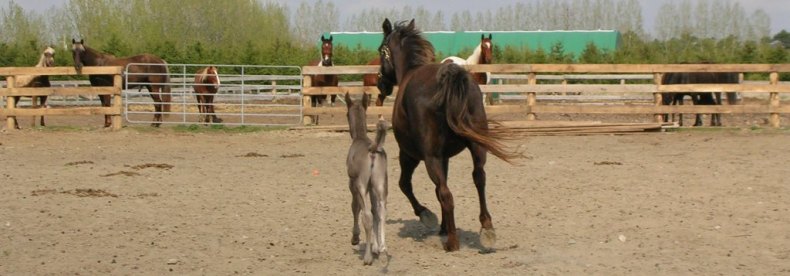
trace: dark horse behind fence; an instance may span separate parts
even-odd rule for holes
[[[694,72],[696,73],[665,73],[662,79],[662,84],[735,84],[739,83],[739,77],[737,73]],[[667,105],[683,105],[683,100],[686,96],[690,97],[694,105],[722,105],[721,92],[700,92],[696,93],[690,92],[683,92],[679,93],[662,93],[662,104]],[[711,114],[711,126],[721,126],[720,114]],[[728,91],[727,96],[729,104],[735,104],[736,93]],[[703,126],[701,114],[696,114],[694,126]],[[679,124],[683,126],[683,118],[681,113],[679,116]],[[668,121],[669,117],[666,113],[663,120]]]
[[[383,106],[384,101],[386,97],[391,95],[393,91],[394,84],[388,83],[386,79],[381,79],[381,74],[379,73],[377,74],[367,74],[363,75],[363,86],[377,86],[379,93],[376,100],[375,105],[378,106]],[[369,65],[380,65],[381,58],[377,57],[366,64]]]
[[[321,60],[313,61],[308,65],[315,66],[333,66],[333,37],[325,38],[322,34],[321,41],[322,39],[321,50]],[[326,74],[324,75],[314,75],[312,81],[312,86],[317,87],[325,87],[338,86],[338,76]],[[311,96],[312,107],[324,104],[327,99],[327,95],[319,95],[317,96]],[[330,104],[334,104],[337,95],[331,95]]]
[[[123,58],[117,58],[113,55],[102,53],[85,45],[83,40],[77,41],[72,39],[72,52],[75,69],[80,73],[83,66],[120,66],[128,69],[128,75],[124,82],[124,88],[126,85],[126,81],[133,83],[145,83],[132,85],[127,88],[143,87],[147,88],[154,103],[155,110],[153,126],[158,127],[162,121],[162,112],[170,112],[171,90],[169,84],[169,70],[165,61],[157,56],[150,54],[144,54]],[[113,75],[90,75],[89,79],[92,86],[113,86]],[[100,95],[99,97],[103,106],[110,106],[111,102],[111,95]],[[111,123],[109,115],[105,115],[105,127],[109,127]],[[141,64],[131,66],[127,67],[130,63]]]
[[[479,198],[480,208],[479,219],[481,224],[480,243],[485,249],[492,249],[496,238],[492,221],[487,206],[485,194],[486,174],[484,169],[488,151],[506,162],[520,155],[506,151],[501,140],[512,136],[513,132],[506,128],[489,128],[480,89],[469,73],[457,64],[434,64],[434,48],[415,27],[414,20],[408,23],[400,22],[393,27],[387,18],[382,25],[384,37],[379,50],[381,61],[381,78],[399,84],[399,92],[396,96],[393,108],[392,124],[399,147],[399,162],[401,167],[400,188],[409,200],[416,215],[429,227],[435,227],[437,217],[417,200],[412,190],[412,176],[420,161],[424,161],[429,176],[436,187],[436,195],[440,203],[442,217],[440,235],[446,235],[445,250],[452,251],[460,249],[454,217],[453,197],[447,183],[449,159],[465,149],[469,149],[473,162],[473,179]]]
[[[217,92],[221,84],[217,68],[214,66],[209,66],[201,69],[196,73],[194,83],[194,90],[196,97],[199,113],[200,122],[211,123],[221,123],[223,120],[216,116],[214,108],[214,97]]]

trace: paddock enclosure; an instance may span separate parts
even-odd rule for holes
[[[466,66],[471,72],[490,72],[494,80],[492,84],[481,86],[482,91],[495,100],[485,108],[489,115],[507,120],[563,120],[557,116],[578,115],[591,117],[604,122],[621,115],[638,116],[641,123],[658,122],[661,113],[719,113],[735,116],[745,115],[763,117],[769,126],[780,127],[790,113],[790,105],[780,103],[790,98],[790,85],[779,81],[779,75],[790,72],[790,65],[784,64],[549,64],[492,64]],[[313,95],[378,93],[376,86],[363,86],[360,80],[363,74],[377,73],[378,67],[363,65],[322,67],[217,65],[222,81],[214,106],[224,125],[275,125],[286,126],[311,125],[311,116],[327,116],[344,119],[344,105],[311,107],[308,98]],[[0,116],[39,116],[119,114],[129,123],[149,123],[154,110],[147,90],[127,87],[146,83],[127,83],[112,108],[100,109],[94,95],[98,93],[114,93],[103,88],[87,87],[87,81],[55,81],[54,88],[0,88],[0,95],[51,95],[49,108],[26,108],[32,105],[24,97],[20,108],[12,109],[7,101],[0,110]],[[198,124],[199,113],[196,104],[193,79],[195,71],[205,65],[187,64],[169,64],[170,85],[172,89],[171,111],[166,113],[165,124]],[[694,92],[738,92],[745,101],[740,105],[674,106],[661,105],[661,93]],[[737,84],[698,84],[660,85],[661,74],[670,72],[735,72],[754,80],[747,80]],[[0,68],[0,75],[9,77],[25,74],[76,75],[65,67],[26,68]],[[337,74],[343,78],[339,87],[312,87],[312,75]],[[384,107],[372,107],[368,114],[390,116],[392,95]],[[328,120],[321,124],[343,125],[344,122]],[[744,126],[730,123],[725,119],[724,126]]]

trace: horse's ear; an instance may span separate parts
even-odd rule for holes
[[[415,19],[411,19],[411,20],[408,26],[408,29],[413,29],[411,30],[415,29]]]
[[[325,39],[325,38],[323,34],[322,33],[321,40],[324,41]]]
[[[385,18],[385,20],[382,25],[384,36],[388,36],[392,31],[392,26],[388,18]]]
[[[367,93],[363,93],[362,104],[366,110],[369,105],[370,99],[370,95]]]
[[[492,35],[490,32],[489,35],[488,39],[491,40],[492,39]]]
[[[333,41],[333,37],[334,36],[330,35],[329,40],[329,42],[332,42]]]
[[[481,34],[481,40],[484,40],[485,38],[485,34]]]
[[[348,92],[346,92],[345,95],[345,100],[347,107],[347,108],[351,108],[353,103]]]

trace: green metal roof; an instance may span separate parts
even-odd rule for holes
[[[576,58],[582,53],[588,43],[592,41],[600,50],[614,51],[620,45],[620,32],[611,30],[601,30],[585,31],[496,31],[488,32],[482,31],[460,32],[424,32],[423,34],[434,46],[437,54],[446,55],[455,55],[464,49],[474,49],[479,43],[482,34],[487,35],[492,34],[492,41],[496,47],[504,47],[509,46],[519,49],[526,48],[533,50],[541,48],[548,52],[555,43],[561,42],[566,53],[572,53]],[[382,39],[382,32],[333,32],[324,34],[327,37],[332,34],[334,44],[354,48],[358,45],[365,49],[377,51]]]

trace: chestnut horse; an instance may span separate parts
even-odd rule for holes
[[[363,86],[377,86],[379,93],[376,100],[375,105],[378,106],[383,106],[384,101],[386,97],[391,95],[393,90],[393,84],[386,83],[387,80],[380,79],[380,73],[376,74],[367,74],[363,75]],[[380,58],[376,57],[366,65],[380,65]]]
[[[126,88],[145,87],[148,89],[150,95],[154,102],[155,112],[152,126],[159,127],[162,121],[162,112],[170,112],[171,90],[169,84],[169,71],[166,61],[152,54],[144,54],[123,58],[117,58],[113,55],[102,53],[85,45],[83,40],[77,41],[72,39],[72,52],[75,70],[80,73],[83,66],[120,66],[125,68],[129,74],[124,80],[123,86],[126,87],[126,81],[133,83],[146,83],[132,85]],[[92,86],[113,86],[113,75],[90,75],[89,79]],[[111,106],[110,95],[99,95],[102,106]],[[111,126],[110,115],[105,115],[105,127]],[[142,65],[126,66],[131,63],[138,63]]]
[[[19,88],[22,87],[51,87],[48,75],[20,75],[15,77],[15,87]],[[54,66],[54,60],[55,50],[48,46],[41,54],[38,63],[33,67],[50,67]],[[42,107],[46,105],[47,96],[38,96],[39,103]],[[45,121],[44,116],[41,116],[40,121],[40,126],[45,126]],[[14,104],[17,105],[21,97],[19,96],[14,96]],[[16,129],[20,129],[15,116],[14,119],[14,124]],[[32,104],[35,105],[35,97],[32,97]]]
[[[222,119],[218,118],[215,113],[213,100],[221,84],[217,68],[214,66],[209,66],[203,68],[196,73],[195,78],[194,92],[195,92],[199,112],[200,122],[211,123],[221,123]]]
[[[446,235],[444,250],[453,251],[460,249],[454,217],[453,197],[447,183],[449,159],[465,149],[469,149],[473,163],[473,180],[478,193],[480,208],[479,219],[481,224],[480,243],[485,249],[492,249],[496,238],[494,227],[487,206],[485,194],[486,174],[484,169],[488,151],[508,163],[519,155],[505,150],[502,140],[514,136],[512,130],[505,128],[489,128],[480,88],[467,71],[455,63],[436,64],[431,62],[435,56],[433,46],[416,28],[413,19],[408,24],[399,21],[394,27],[386,18],[382,26],[384,37],[379,50],[381,62],[381,78],[399,86],[399,92],[396,96],[393,108],[392,125],[399,148],[399,161],[401,169],[399,187],[411,203],[415,215],[419,216],[421,222],[432,228],[436,226],[437,217],[416,199],[412,187],[412,176],[420,161],[424,161],[429,177],[435,185],[436,195],[440,203],[442,217],[440,235]]]

